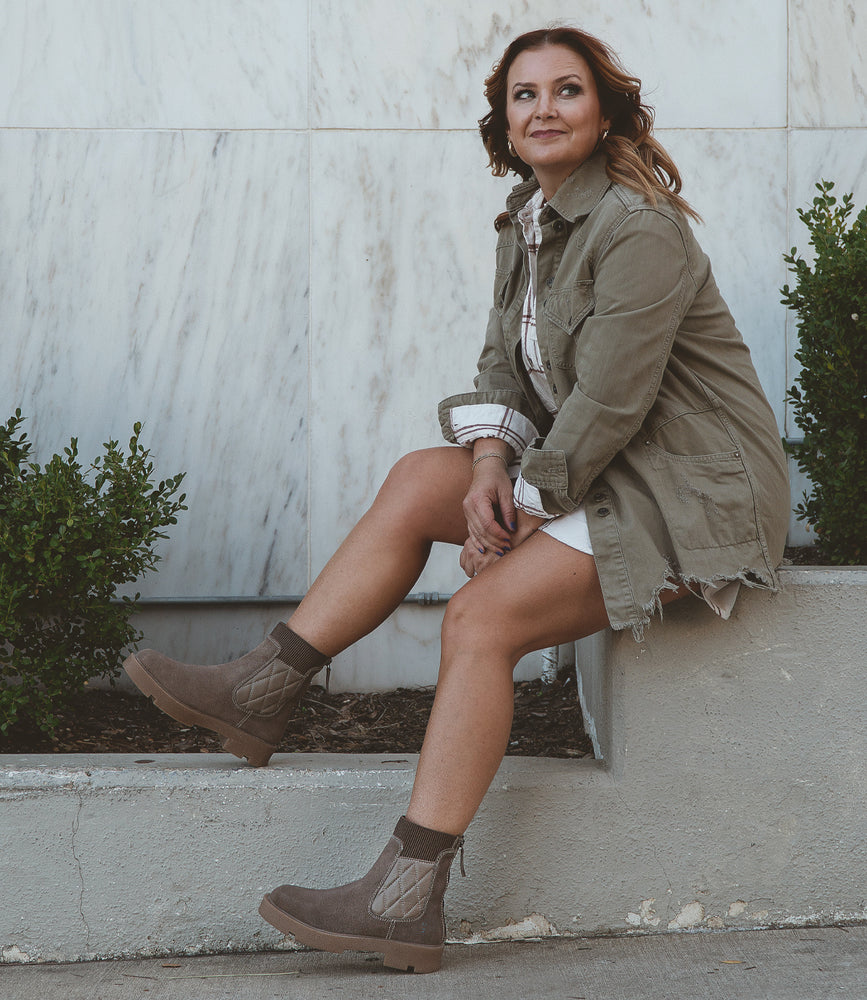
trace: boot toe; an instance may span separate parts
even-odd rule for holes
[[[135,652],[129,659],[137,662],[147,672],[158,678],[166,670],[188,669],[188,665],[172,659],[153,649],[145,649]]]

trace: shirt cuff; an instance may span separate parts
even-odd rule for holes
[[[450,412],[450,421],[456,442],[463,446],[470,446],[474,441],[484,438],[496,438],[504,441],[512,447],[517,459],[539,434],[532,421],[518,411],[501,404],[467,404],[453,407]]]
[[[551,520],[552,516],[544,510],[539,489],[525,481],[523,477],[519,474],[514,486],[513,497],[516,506],[528,514]]]

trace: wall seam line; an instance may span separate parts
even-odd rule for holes
[[[313,44],[312,39],[313,0],[307,0],[307,68],[306,118],[308,191],[307,202],[308,244],[307,248],[308,271],[307,388],[306,415],[306,499],[306,590],[310,587],[312,580],[312,458],[313,445],[311,412],[313,395],[312,370],[314,309],[313,304],[313,231],[314,222],[312,209],[313,193],[312,149],[313,135],[311,126],[312,72]]]

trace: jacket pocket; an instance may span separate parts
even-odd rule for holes
[[[575,371],[575,353],[577,336],[584,321],[592,312],[595,305],[594,287],[592,280],[584,280],[566,289],[551,291],[545,298],[542,309],[546,324],[549,356],[553,367]]]
[[[645,445],[653,491],[676,548],[682,547],[691,550],[723,547],[756,540],[758,536],[756,513],[751,482],[740,450],[693,456],[670,453],[649,440]]]

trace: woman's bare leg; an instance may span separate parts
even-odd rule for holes
[[[337,654],[381,624],[409,593],[425,565],[433,540],[463,545],[468,533],[461,504],[471,481],[472,452],[460,447],[441,447],[413,452],[403,457],[391,470],[374,502],[323,569],[290,620],[292,630],[328,657]]]
[[[514,696],[512,671],[520,658],[528,652],[581,638],[605,627],[609,623],[593,558],[539,532],[472,580],[451,599],[443,624],[442,655],[437,691],[420,758],[407,817],[415,823],[451,834],[462,834],[471,821],[504,756],[511,728]],[[662,599],[667,602],[686,592],[666,591]]]

